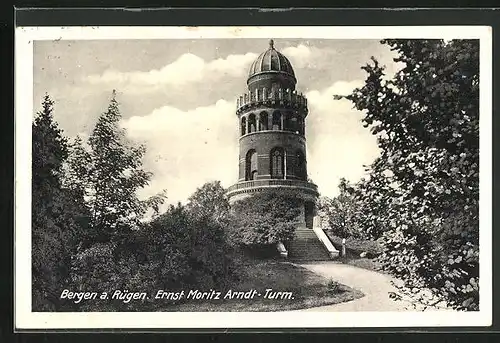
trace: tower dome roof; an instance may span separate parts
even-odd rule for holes
[[[281,73],[286,74],[290,76],[295,79],[295,74],[291,64],[288,58],[274,48],[274,41],[270,40],[269,44],[269,48],[258,56],[256,60],[251,65],[248,78],[250,78],[258,74],[265,73]]]

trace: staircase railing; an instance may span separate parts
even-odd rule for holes
[[[326,234],[321,227],[319,217],[315,217],[314,223],[313,226],[313,230],[318,238],[328,251],[330,258],[334,259],[338,257],[340,253],[339,252],[333,245],[329,238]]]
[[[286,258],[288,257],[288,252],[286,248],[282,242],[281,241],[277,243],[277,249],[281,257]]]

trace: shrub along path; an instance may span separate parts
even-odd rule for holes
[[[362,311],[404,311],[411,310],[410,302],[396,301],[390,298],[389,294],[397,290],[391,283],[392,277],[388,275],[350,265],[342,264],[334,262],[319,263],[301,264],[301,266],[324,277],[332,279],[360,291],[364,293],[365,297],[342,303],[305,309],[300,311],[337,311],[341,312]]]

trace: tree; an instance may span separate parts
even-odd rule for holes
[[[67,140],[53,118],[53,102],[49,96],[45,94],[42,104],[42,110],[38,112],[32,126],[32,249],[33,301],[32,306],[35,311],[49,311],[60,310],[62,306],[59,297],[61,289],[67,286],[70,278],[69,273],[70,260],[75,248],[80,229],[75,221],[79,214],[74,203],[79,199],[74,199],[62,185],[63,165],[68,156],[68,149]]]
[[[188,199],[188,203],[186,209],[196,216],[201,218],[205,217],[210,218],[216,223],[222,226],[228,225],[230,205],[226,195],[226,190],[221,185],[220,181],[212,181],[214,182],[205,183],[202,187],[198,188],[194,194]]]
[[[139,279],[146,284],[155,276],[150,265],[140,263],[142,255],[136,250],[140,244],[140,236],[137,232],[147,226],[146,217],[149,210],[158,213],[160,204],[165,200],[164,192],[145,200],[139,199],[137,192],[148,184],[152,174],[143,169],[142,160],[146,150],[144,146],[135,144],[127,139],[125,130],[120,127],[121,116],[114,91],[108,109],[99,117],[87,143],[77,136],[70,148],[71,153],[66,167],[65,183],[73,195],[82,196],[85,200],[82,206],[88,215],[88,226],[80,240],[79,248],[71,262],[73,288],[77,291],[85,291],[89,289],[108,292],[112,289],[137,289]],[[81,309],[105,310],[110,308],[118,309],[131,307],[122,302],[104,303],[85,304]]]
[[[386,251],[380,256],[385,269],[403,279],[405,283],[404,291],[421,296],[423,289],[429,289],[437,299],[445,299],[449,305],[459,309],[477,310],[478,306],[478,269],[479,127],[479,42],[475,40],[455,40],[448,42],[437,40],[383,40],[382,44],[386,44],[399,55],[394,61],[403,63],[404,67],[389,80],[384,73],[384,69],[375,59],[363,68],[368,74],[364,87],[355,89],[351,95],[336,97],[351,100],[357,109],[364,112],[363,124],[376,136],[381,154],[369,168],[369,176],[356,187],[365,212],[364,226],[374,237],[381,237]]]
[[[137,145],[127,139],[125,130],[120,127],[121,115],[114,90],[112,97],[106,112],[99,117],[86,146],[80,138],[76,139],[72,147],[72,157],[69,162],[68,175],[68,182],[75,193],[83,193],[86,199],[86,203],[90,216],[90,229],[86,241],[87,246],[93,243],[99,242],[103,243],[123,240],[127,238],[132,230],[139,228],[148,210],[152,208],[157,212],[165,197],[163,193],[144,201],[138,198],[137,191],[147,185],[153,175],[142,168],[142,160],[146,151],[144,145]]]
[[[353,188],[345,178],[341,178],[339,185],[340,194],[332,199],[325,197],[320,199],[318,211],[325,221],[328,228],[337,236],[344,238],[355,236],[359,236],[359,233],[356,221],[357,207],[356,200],[353,193]]]
[[[278,191],[269,191],[267,192],[262,192],[236,202],[233,206],[233,220],[230,226],[230,237],[233,242],[245,246],[271,245],[281,241],[284,242],[292,239],[297,225],[303,201],[298,194]]]
[[[158,280],[163,287],[177,288],[190,287],[222,287],[227,280],[231,271],[231,264],[229,259],[224,227],[208,216],[200,216],[188,210],[182,205],[170,206],[168,211],[152,221],[147,233],[148,237],[147,257],[152,261],[157,261],[159,269],[157,274]]]

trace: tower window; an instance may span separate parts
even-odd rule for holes
[[[271,151],[271,168],[270,173],[272,178],[284,178],[284,150],[281,148],[276,148]]]
[[[260,121],[260,130],[268,130],[268,113],[264,111],[265,112],[261,112],[260,115],[259,119]]]
[[[273,113],[272,128],[272,130],[280,130],[282,129],[281,122],[281,113],[278,111],[277,111]]]
[[[254,115],[253,113],[249,115],[248,120],[249,121],[248,124],[249,124],[248,133],[255,132],[256,130],[256,122],[255,113]]]
[[[246,169],[245,172],[245,179],[246,181],[253,180],[255,179],[258,173],[257,162],[257,155],[256,151],[253,149],[247,152],[245,164]]]
[[[244,116],[241,120],[241,135],[245,135],[246,133],[246,119]]]

